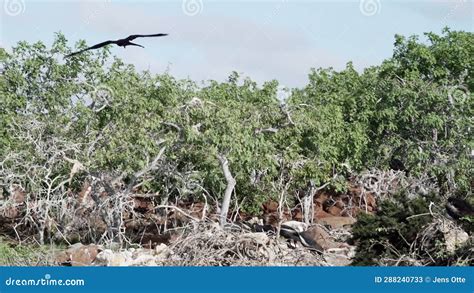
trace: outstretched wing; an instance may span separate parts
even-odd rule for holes
[[[103,47],[107,45],[116,43],[116,41],[112,41],[110,40],[92,46],[82,50],[75,52],[72,53],[65,56],[65,58],[69,58],[70,57],[84,52],[90,50],[97,49]]]
[[[130,41],[131,41],[137,38],[142,37],[159,37],[166,36],[169,34],[160,33],[158,34],[154,34],[142,35],[136,34],[138,35],[131,35],[124,39]]]

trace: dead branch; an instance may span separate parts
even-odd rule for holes
[[[139,178],[143,176],[149,172],[154,170],[158,167],[158,163],[167,147],[165,146],[160,149],[160,150],[153,160],[152,162],[148,163],[146,167],[141,170],[138,171],[133,174],[132,177],[133,178],[129,184],[128,183],[127,192],[128,192],[134,188],[135,184],[135,183]]]
[[[200,220],[187,213],[181,209],[175,206],[171,205],[159,205],[154,208],[156,209],[164,208],[168,209],[172,209],[177,211],[187,217],[196,222],[199,222]]]
[[[233,191],[236,184],[236,180],[233,177],[230,171],[227,158],[224,156],[219,154],[217,157],[221,165],[222,170],[224,174],[227,184],[222,203],[220,218],[220,223],[223,228],[226,223],[227,216],[230,204],[231,196]]]
[[[72,168],[71,169],[68,181],[68,185],[71,185],[72,180],[74,175],[82,170],[85,170],[85,168],[83,164],[80,161],[73,159],[68,158],[64,153],[62,155],[63,159],[72,164],[73,164]]]

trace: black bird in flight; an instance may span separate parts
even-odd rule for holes
[[[138,46],[144,48],[144,46],[130,42],[133,40],[137,38],[144,37],[160,37],[169,35],[161,33],[160,34],[138,35],[131,35],[126,38],[117,40],[109,40],[95,45],[79,51],[66,55],[65,58],[66,58],[82,53],[86,51],[100,48],[110,44],[116,44],[116,45],[124,47],[132,45],[133,46]]]

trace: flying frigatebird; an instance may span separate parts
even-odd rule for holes
[[[100,48],[110,44],[115,44],[119,46],[125,47],[130,45],[134,46],[138,46],[144,48],[144,46],[130,42],[133,40],[140,37],[160,37],[169,35],[161,33],[160,34],[138,35],[131,35],[126,38],[117,40],[109,40],[95,45],[79,51],[66,55],[65,58],[66,58],[82,53],[86,51]]]

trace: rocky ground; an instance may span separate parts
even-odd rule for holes
[[[311,246],[303,245],[300,241],[278,237],[271,233],[263,232],[234,231],[225,229],[214,223],[200,223],[194,232],[167,245],[163,243],[157,245],[152,248],[133,248],[121,249],[91,244],[85,245],[78,243],[56,254],[55,261],[58,265],[83,266],[95,265],[104,266],[150,266],[173,265],[186,265],[201,266],[205,265],[222,266],[244,265],[261,266],[292,266],[297,265],[328,266],[342,266],[349,265],[355,250],[354,246],[349,245],[341,240],[350,236],[350,228],[329,229],[321,225],[317,224],[303,231],[320,246],[318,250]]]
[[[223,227],[219,224],[217,210],[202,202],[179,201],[175,204],[164,206],[157,205],[151,196],[139,194],[126,195],[111,202],[92,199],[92,187],[85,185],[80,193],[70,198],[70,202],[62,203],[70,213],[63,216],[70,223],[64,227],[50,223],[43,236],[67,244],[66,248],[58,249],[53,244],[47,255],[48,259],[40,264],[72,266],[282,266],[346,266],[351,264],[351,258],[355,255],[356,247],[351,241],[351,230],[359,213],[374,214],[377,210],[377,200],[388,195],[381,189],[366,185],[372,181],[368,178],[366,183],[357,184],[353,182],[345,193],[338,193],[323,191],[301,196],[298,203],[291,207],[270,199],[262,205],[262,213],[258,216],[246,214],[237,210],[230,213],[227,224]],[[9,240],[10,246],[22,245],[38,238],[26,233],[32,230],[27,221],[35,215],[35,203],[26,201],[26,195],[16,190],[0,207],[0,235]],[[433,222],[433,229],[443,233],[447,251],[452,251],[470,239],[469,235],[446,217]],[[387,182],[376,181],[382,186],[399,183],[400,174],[390,173]],[[120,230],[114,239],[107,238],[111,224],[120,226]],[[124,205],[120,210],[107,208],[117,206],[117,202]],[[111,220],[119,220],[117,225]],[[18,243],[19,238],[24,241]]]
[[[351,233],[351,227],[356,221],[354,217],[357,212],[361,212],[360,208],[346,208],[354,198],[348,195],[336,197],[323,193],[314,197],[311,208],[313,213],[312,223],[305,224],[303,212],[301,207],[279,211],[277,202],[269,201],[263,204],[263,214],[259,217],[254,217],[245,219],[246,215],[238,215],[242,218],[222,228],[217,222],[209,219],[213,217],[197,221],[191,220],[203,214],[204,205],[194,204],[174,210],[169,214],[168,222],[179,220],[182,226],[159,232],[155,228],[144,229],[138,245],[124,249],[108,246],[91,244],[85,245],[77,243],[56,255],[55,262],[61,265],[148,266],[165,265],[251,265],[286,266],[290,265],[341,266],[349,265],[355,252],[355,246],[349,244]],[[138,198],[135,203],[145,215],[152,208],[149,201]],[[375,199],[369,194],[367,198],[367,213],[376,209]],[[134,226],[129,222],[129,227]]]

